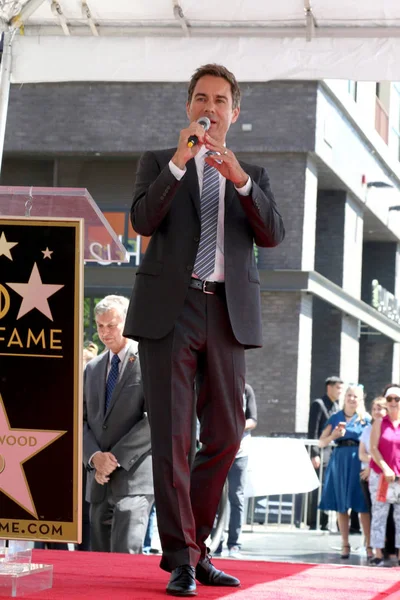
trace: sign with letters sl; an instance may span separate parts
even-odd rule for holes
[[[82,458],[81,453],[82,427],[81,423],[82,365],[82,235],[83,228],[81,219],[0,217],[0,538],[80,542],[80,531]]]

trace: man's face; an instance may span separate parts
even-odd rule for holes
[[[334,383],[336,384],[326,386],[328,387],[328,394],[331,400],[335,401],[339,400],[343,390],[343,384],[341,383]]]
[[[106,348],[116,354],[125,346],[127,339],[122,335],[125,321],[121,314],[115,309],[111,309],[102,314],[96,315],[96,323],[99,336]]]
[[[211,122],[211,126],[208,131],[211,137],[222,144],[225,142],[225,138],[231,124],[237,121],[240,110],[239,108],[232,109],[232,98],[231,87],[228,81],[221,77],[206,75],[199,79],[194,89],[192,98],[190,103],[187,103],[187,116],[191,122],[196,121],[203,116],[207,116]]]

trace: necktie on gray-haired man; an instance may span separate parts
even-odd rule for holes
[[[106,413],[109,406],[111,399],[113,391],[118,380],[119,374],[119,367],[120,359],[118,355],[114,354],[111,361],[111,366],[107,380],[106,385],[106,392],[105,411]]]
[[[216,169],[204,162],[203,186],[200,204],[201,226],[201,232],[199,245],[194,268],[194,272],[200,279],[204,280],[213,273],[215,266],[215,260],[217,237],[218,211],[219,205],[219,173]],[[212,152],[206,154],[209,156]]]

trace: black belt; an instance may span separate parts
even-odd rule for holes
[[[225,282],[205,281],[192,277],[189,284],[189,287],[203,292],[207,294],[215,294],[223,292],[225,289]]]
[[[350,439],[346,439],[348,440],[337,440],[336,443],[338,447],[351,446],[359,446],[359,441]]]

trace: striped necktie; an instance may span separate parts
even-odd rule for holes
[[[120,360],[119,355],[115,354],[112,356],[110,372],[107,379],[106,386],[106,395],[105,408],[105,412],[107,412],[111,399],[113,391],[118,380],[119,374],[119,366]]]
[[[203,185],[200,205],[201,225],[201,232],[199,245],[194,268],[194,272],[200,279],[204,280],[214,272],[215,266],[215,261],[217,237],[217,232],[219,201],[219,173],[216,169],[205,162],[204,164]],[[214,153],[207,152],[206,157]]]

